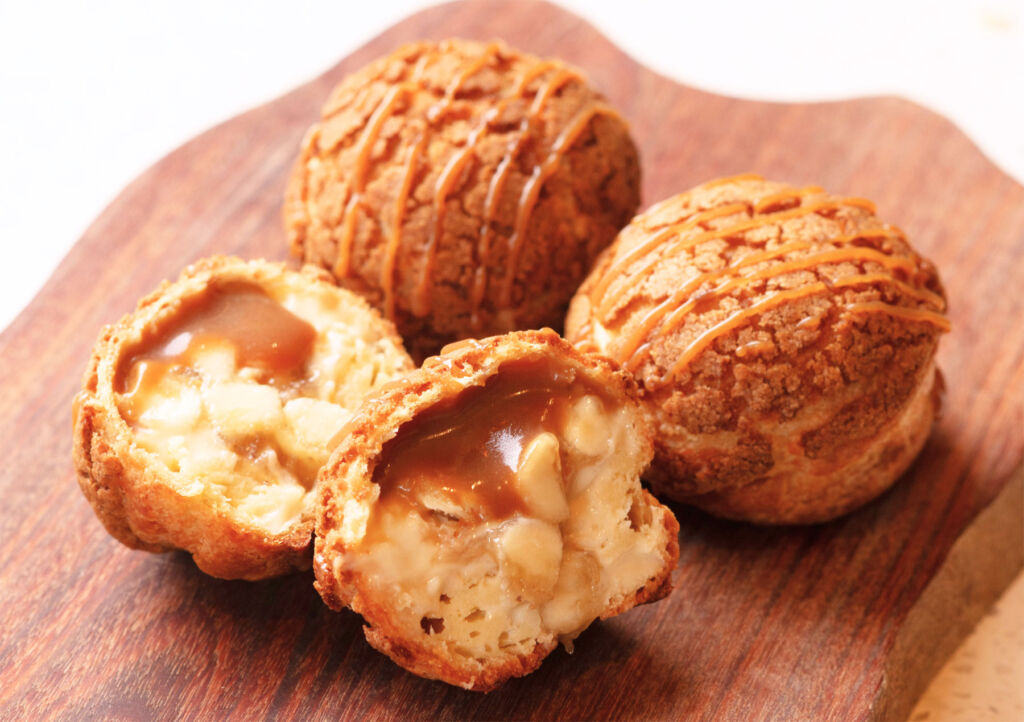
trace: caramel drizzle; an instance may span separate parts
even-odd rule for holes
[[[750,181],[762,181],[765,179],[758,173],[742,173],[736,175],[718,178],[704,183],[683,194],[667,198],[652,205],[644,212],[644,216],[649,217],[658,213],[665,207],[673,203],[682,203],[682,197],[689,197],[699,191],[716,188],[725,185]],[[652,231],[659,230],[665,226],[657,224],[647,228]],[[696,213],[698,215],[716,210],[722,206],[718,206]],[[687,219],[683,218],[676,221],[676,224]],[[691,217],[695,214],[691,214],[686,217]]]
[[[882,312],[903,319],[916,322],[928,322],[938,327],[941,331],[946,332],[951,331],[951,322],[943,315],[924,309],[916,309],[903,307],[877,301],[853,303],[843,306],[848,312]]]
[[[824,189],[818,186],[810,186],[798,189],[787,189],[777,193],[768,195],[761,198],[754,204],[754,211],[757,213],[763,213],[774,206],[795,200],[799,201],[808,195],[824,193]]]
[[[537,92],[526,116],[523,120],[514,139],[510,142],[489,183],[485,201],[485,213],[481,227],[477,253],[478,259],[471,296],[472,305],[471,322],[476,328],[481,324],[480,311],[486,293],[491,245],[489,235],[496,214],[498,202],[503,192],[511,166],[525,141],[531,134],[548,100],[560,89],[574,80],[583,81],[582,75],[553,61],[541,61],[528,69],[518,81],[514,95],[521,98],[530,82],[551,69],[558,69]]]
[[[746,211],[747,203],[732,203],[700,212],[661,230],[617,259],[606,269],[590,294],[591,304],[596,304],[604,298],[610,284],[624,272],[630,264],[656,249],[662,243],[677,233],[693,228],[717,218]],[[601,306],[598,316],[604,318],[610,307],[617,300],[617,296]],[[651,267],[655,260],[641,268],[641,273]]]
[[[630,277],[642,276],[657,263],[703,243],[740,234],[766,225],[848,205],[874,213],[875,205],[866,199],[850,198],[817,201],[770,213],[764,211],[788,202],[824,192],[819,187],[810,187],[788,190],[760,198],[751,206],[745,203],[729,203],[694,214],[663,228],[607,266],[590,293],[591,312],[579,334],[588,334],[593,322],[606,320],[629,286],[624,283],[609,296],[609,288],[635,261],[645,261]],[[912,278],[917,268],[915,259],[889,255],[876,249],[859,246],[836,248],[780,263],[766,269],[740,275],[740,269],[813,247],[810,242],[795,242],[773,249],[751,253],[718,270],[699,274],[646,314],[615,356],[634,372],[650,351],[653,341],[643,342],[658,327],[657,338],[674,331],[699,304],[752,284],[821,265],[848,262],[875,262],[891,270],[901,270]],[[783,303],[833,288],[860,284],[889,283],[914,300],[930,304],[940,311],[945,309],[944,299],[938,294],[909,284],[882,273],[864,273],[832,281],[820,281],[801,288],[775,292],[700,333],[684,350],[661,380],[665,384],[720,336],[742,324],[750,318]],[[949,322],[941,313],[928,309],[912,309],[876,301],[846,305],[846,310],[882,312],[910,320],[932,323],[942,330],[949,330]],[[718,218],[750,210],[759,215],[725,228],[703,232],[689,239],[683,238],[663,249],[662,245],[673,236]],[[903,237],[898,229],[885,228],[824,240],[829,244],[844,245],[870,238]],[[749,174],[707,183],[704,188],[761,177]],[[688,299],[704,284],[725,277],[725,281],[710,290]]]
[[[826,291],[830,287],[824,282],[817,282],[804,287],[777,292],[746,308],[738,310],[721,322],[707,329],[690,342],[661,380],[662,384],[668,383],[699,354],[706,349],[718,338],[729,331],[741,325],[754,316],[759,315],[783,303]],[[877,301],[846,304],[843,309],[853,312],[882,312],[911,321],[930,323],[947,333],[951,327],[949,320],[939,313],[926,309],[912,309]],[[864,274],[841,279],[844,285],[873,282],[878,274]]]
[[[826,291],[828,287],[822,281],[799,288],[777,292],[746,308],[738,310],[721,322],[707,329],[690,342],[670,369],[660,380],[663,384],[671,381],[677,373],[720,336],[743,324],[749,319],[787,302]]]
[[[406,207],[417,164],[426,144],[426,135],[421,135],[410,149],[406,157],[405,171],[395,206],[395,220],[382,263],[381,283],[385,296],[385,315],[391,319],[395,319],[394,272]],[[493,42],[449,84],[441,101],[430,107],[426,114],[428,122],[436,123],[449,111],[456,95],[468,79],[487,65],[501,48],[501,43]],[[435,194],[442,196],[437,201],[440,216],[438,226],[443,225],[444,199],[462,166],[453,169],[451,162],[438,180]],[[437,57],[435,52],[432,56],[423,56],[417,64],[412,77],[415,88],[422,89],[422,76],[429,58]],[[428,252],[428,267],[423,275],[428,280],[433,257],[432,247],[434,242],[432,238]],[[421,285],[414,297],[414,313],[418,302],[423,296],[422,288],[427,282],[421,279]],[[347,236],[349,244],[352,237]]]
[[[811,256],[774,267],[758,273],[750,274],[725,283],[709,292],[708,296],[718,297],[729,291],[755,281],[773,278],[798,270],[806,270],[820,263],[838,263],[857,260],[877,262],[892,268],[913,268],[913,262],[888,264],[881,258],[891,258],[872,250],[870,255],[857,253],[850,257],[843,257],[841,250]],[[937,302],[937,308],[942,309],[944,305],[941,298],[934,294],[935,299],[928,299],[929,292],[920,293],[911,286],[884,274],[860,274],[846,277],[835,282],[826,282],[827,286],[836,287],[867,284],[882,280],[893,284],[902,290],[910,289],[916,297]],[[659,335],[664,336],[677,329],[685,319],[686,315],[702,300],[707,296],[701,296],[679,307],[665,321],[659,330]],[[930,314],[938,318],[944,318],[940,315],[924,309],[920,309],[921,313]],[[872,249],[858,249],[863,252]]]
[[[338,242],[338,260],[333,270],[336,277],[343,278],[349,274],[351,246],[353,240],[357,209],[362,199],[365,188],[369,157],[384,123],[395,111],[402,99],[417,88],[418,84],[410,82],[404,82],[389,89],[373,112],[358,142],[356,160],[351,183],[349,198],[344,212],[341,237]]]
[[[719,296],[734,281],[723,284],[679,306],[679,303],[706,282],[731,274],[743,267],[786,255],[785,254],[810,247],[809,243],[792,243],[774,250],[750,254],[723,268],[709,273],[699,274],[670,297],[650,310],[642,319],[639,326],[616,355],[617,360],[626,364],[630,370],[635,370],[645,356],[638,352],[641,347],[641,343],[671,309],[678,307],[666,322],[674,327],[676,318],[681,319],[701,301]],[[647,343],[642,348],[648,348]]]
[[[590,296],[592,300],[603,296],[611,282],[634,261],[653,250],[674,234],[709,222],[713,220],[746,211],[750,208],[748,203],[740,201],[728,203],[691,214],[666,226],[650,228],[658,232],[620,258],[605,274]],[[789,200],[798,200],[808,195],[823,193],[823,189],[817,186],[811,186],[799,189],[789,189],[758,199],[751,210],[757,213],[763,213],[765,209]],[[708,182],[694,190],[702,190],[736,182],[751,180],[764,180],[760,175],[749,173]],[[660,210],[663,204],[671,202],[671,198],[652,207],[645,215],[656,213]]]
[[[732,236],[765,226],[771,223],[794,219],[820,211],[838,208],[850,204],[871,203],[862,199],[852,199],[847,198],[820,201],[795,208],[755,217],[725,228],[703,232],[689,239],[684,238],[666,247],[664,253],[651,253],[645,262],[629,276],[634,277],[643,275],[659,262],[673,257],[686,250],[706,242]],[[597,296],[592,302],[597,309],[599,319],[607,320],[609,314],[629,288],[628,283],[622,283],[616,291],[604,298]],[[606,290],[617,274],[611,271],[624,272],[625,268],[617,262],[604,272],[608,280],[602,279],[601,286]],[[857,238],[882,237],[896,234],[888,229],[859,234]],[[656,235],[659,243],[674,235],[670,228]],[[656,250],[656,245],[645,242],[643,246],[650,250]],[[631,254],[631,261],[640,256]]]
[[[505,97],[483,116],[482,121],[468,134],[465,146],[452,156],[439,176],[435,185],[434,202],[435,210],[433,232],[425,249],[425,258],[419,281],[413,297],[413,313],[423,317],[429,312],[431,299],[430,288],[437,247],[443,234],[447,198],[454,188],[468,162],[476,157],[476,149],[480,141],[490,129],[495,120],[499,119],[508,105],[522,96],[531,80],[550,68],[559,66],[549,61],[542,61],[531,66],[516,83],[511,94]],[[561,87],[579,75],[572,71],[563,68],[538,92],[529,112],[520,129],[520,133],[528,133],[548,99]],[[493,177],[485,203],[487,208],[481,231],[478,252],[481,258],[478,265],[475,287],[479,282],[480,270],[485,269],[489,248],[486,230],[490,224],[490,215],[496,202],[497,194],[505,182],[501,180],[496,193]],[[500,164],[494,176],[504,175],[504,170]],[[474,72],[483,67],[483,62],[473,66]],[[478,306],[472,314],[475,319],[478,315]],[[473,294],[474,299],[478,290],[474,287]]]
[[[372,114],[357,144],[357,160],[349,197],[344,213],[341,237],[339,241],[338,260],[334,268],[334,275],[340,279],[347,275],[350,267],[351,246],[353,241],[357,209],[364,191],[370,153],[384,123],[397,107],[399,97],[423,88],[422,79],[427,65],[438,57],[438,51],[419,57],[409,80],[391,88],[380,101]],[[403,191],[400,195],[401,204],[396,210],[396,227],[386,250],[382,268],[388,269],[386,279],[382,269],[382,284],[385,288],[386,299],[390,298],[394,286],[393,272],[402,223],[408,191],[405,185],[409,180],[410,167],[414,167],[416,154],[407,159],[407,175],[403,183]],[[388,317],[393,319],[393,300],[386,300],[392,307]],[[421,147],[419,142],[415,147]]]
[[[820,265],[848,262],[874,262],[894,270],[902,270],[910,275],[917,268],[913,259],[889,256],[875,249],[853,246],[831,250],[776,264],[760,271],[736,276],[736,272],[742,268],[812,247],[808,242],[795,242],[770,251],[752,253],[721,269],[698,275],[673,295],[649,311],[617,356],[621,363],[628,360],[627,366],[634,371],[644,358],[637,352],[640,343],[661,320],[671,311],[658,330],[659,337],[676,330],[699,303],[721,297],[730,292],[760,281],[773,279],[793,272],[812,269]],[[866,282],[865,278],[888,281],[918,299],[935,303],[940,310],[944,307],[941,297],[926,290],[919,290],[884,274],[864,274],[860,276],[853,276],[831,283],[832,287]],[[707,292],[681,303],[705,283],[725,276],[730,278]],[[847,244],[863,238],[865,234],[854,234],[829,240],[835,244]]]
[[[819,293],[829,289],[823,281],[800,288],[777,292],[750,307],[738,310],[721,322],[703,332],[687,346],[670,369],[660,380],[660,384],[667,384],[690,362],[722,335],[746,322],[750,318],[765,312],[785,302]],[[878,301],[845,304],[844,309],[851,312],[881,312],[911,321],[931,323],[945,333],[952,329],[949,320],[941,314],[927,309],[912,309]],[[892,282],[891,278],[878,274],[862,274],[841,279],[842,283],[832,283],[833,286],[875,282],[880,275]],[[643,352],[649,349],[649,343],[640,348]],[[635,356],[631,361],[630,368],[634,367]]]
[[[544,161],[534,167],[533,173],[522,189],[516,216],[515,228],[508,241],[508,267],[499,298],[500,305],[507,306],[511,303],[511,294],[523,241],[532,213],[543,185],[556,170],[564,154],[572,146],[589,124],[591,120],[600,115],[619,117],[615,111],[605,104],[596,104],[578,113],[560,133]]]
[[[432,235],[426,247],[423,270],[413,296],[413,313],[420,316],[430,311],[429,283],[432,277],[437,245],[443,232],[446,202],[467,163],[475,156],[476,146],[508,104],[523,96],[531,82],[550,70],[557,70],[538,91],[514,141],[510,143],[489,184],[478,250],[479,262],[472,291],[474,306],[473,317],[476,323],[487,285],[487,260],[490,253],[489,233],[511,165],[550,98],[570,81],[583,79],[580,74],[553,61],[539,61],[525,71],[517,82],[511,95],[498,103],[468,135],[465,147],[452,156],[437,179],[434,191],[435,221]],[[421,77],[428,59],[426,55],[420,58],[410,80],[390,88],[371,115],[357,143],[356,162],[341,226],[335,275],[340,278],[349,274],[357,213],[366,184],[370,155],[386,120],[392,116],[405,96],[421,87]],[[557,138],[546,160],[535,168],[521,195],[514,232],[510,239],[510,269],[503,298],[509,298],[523,235],[542,185],[554,171],[561,156],[582,133],[590,119],[599,114],[615,114],[608,106],[600,105],[576,116]],[[390,319],[395,315],[395,269],[405,211],[419,159],[425,149],[426,137],[420,136],[406,155],[404,173],[395,207],[395,221],[385,249],[380,278],[385,298],[385,312]],[[449,111],[458,92],[469,78],[487,65],[500,49],[501,43],[491,44],[448,85],[441,100],[426,112],[429,123],[436,123]]]
[[[453,154],[437,178],[434,191],[434,226],[433,231],[424,250],[425,255],[422,272],[412,300],[412,310],[415,315],[421,317],[426,315],[430,309],[430,282],[432,277],[437,245],[442,237],[446,212],[446,201],[467,164],[475,155],[475,146],[489,125],[492,112],[488,112],[481,124],[472,130],[466,141],[466,146]]]
[[[406,207],[419,156],[421,155],[426,144],[426,135],[421,135],[407,153],[405,169],[394,209],[394,222],[382,265],[380,282],[385,295],[385,316],[391,320],[395,320],[394,272],[397,253],[400,242]]]
[[[486,46],[482,53],[470,63],[452,80],[447,88],[441,101],[428,109],[426,116],[429,122],[435,123],[442,118],[451,108],[456,95],[461,89],[467,80],[486,66],[497,53],[501,47],[501,43],[493,42]]]
[[[879,283],[888,283],[896,286],[903,294],[920,301],[933,304],[940,311],[945,311],[946,306],[945,299],[940,295],[923,288],[917,288],[907,283],[894,279],[891,275],[883,273],[867,273],[841,278],[831,282],[831,286],[835,288],[856,285],[867,285]]]

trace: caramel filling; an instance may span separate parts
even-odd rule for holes
[[[161,380],[167,373],[180,372],[195,365],[197,360],[207,352],[225,350],[233,354],[237,365],[259,370],[270,385],[283,386],[302,378],[316,339],[314,327],[282,306],[257,285],[241,282],[212,286],[206,292],[188,300],[175,319],[151,338],[120,367],[115,387],[122,396],[129,419],[134,421],[149,404]]]
[[[463,656],[481,658],[506,650],[516,654],[529,653],[538,639],[560,638],[567,644],[616,600],[639,589],[660,568],[665,539],[641,493],[638,478],[643,451],[627,411],[572,369],[548,361],[507,362],[484,386],[468,388],[451,401],[421,412],[384,445],[372,476],[380,495],[368,511],[363,530],[353,529],[351,540],[359,549],[338,562],[357,571],[391,600],[411,634],[423,634]],[[355,508],[346,510],[346,525],[358,526]]]
[[[492,379],[486,386],[470,388],[461,394],[455,403],[430,409],[403,426],[398,436],[386,445],[372,479],[381,487],[380,508],[400,506],[420,514],[429,514],[440,499],[458,509],[464,517],[475,522],[502,521],[518,514],[528,514],[528,507],[516,485],[516,476],[524,449],[529,442],[545,432],[560,432],[565,423],[570,399],[586,391],[572,392],[572,381],[551,368],[503,372]]]
[[[215,494],[274,534],[300,517],[317,474],[329,453],[332,437],[348,418],[352,404],[372,386],[395,377],[403,368],[403,354],[365,343],[369,315],[361,311],[345,319],[330,289],[306,290],[302,284],[278,280],[264,286],[238,281],[219,283],[183,300],[174,315],[156,328],[122,358],[113,382],[119,411],[131,429],[137,446],[159,460],[181,485],[184,495]]]

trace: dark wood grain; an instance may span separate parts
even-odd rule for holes
[[[523,718],[863,719],[904,717],[928,677],[1023,563],[1020,465],[1024,446],[1024,189],[999,172],[958,130],[933,113],[897,98],[787,105],[740,101],[684,88],[637,65],[581,20],[550,5],[522,2],[452,4],[425,11],[391,29],[306,86],[211,130],[166,157],[129,186],[98,218],[25,312],[0,337],[0,459],[0,716],[12,718],[121,719],[196,717],[355,719]],[[642,152],[647,203],[711,178],[743,171],[876,199],[881,217],[903,226],[920,249],[938,263],[948,290],[954,330],[942,343],[939,361],[949,383],[944,415],[919,460],[890,494],[836,523],[805,528],[768,529],[723,522],[680,506],[682,553],[675,592],[668,600],[595,626],[579,639],[574,657],[558,650],[535,674],[484,697],[411,676],[365,645],[356,615],[327,611],[304,575],[255,584],[208,579],[181,553],[159,556],[129,551],[107,536],[76,487],[70,461],[70,403],[96,332],[186,263],[213,252],[285,258],[280,209],[286,171],[329,89],[346,73],[408,40],[454,36],[498,38],[539,54],[560,56],[583,67],[630,120]]]

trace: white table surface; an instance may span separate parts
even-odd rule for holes
[[[0,10],[0,244],[6,250],[0,268],[0,330],[25,306],[88,224],[123,187],[153,162],[205,128],[279,95],[319,73],[393,23],[425,4],[414,0],[326,0],[223,2],[204,0],[94,0],[90,3],[2,0]],[[783,0],[752,2],[562,0],[641,62],[686,84],[719,93],[769,100],[825,100],[877,94],[901,94],[951,118],[1004,170],[1024,183],[1024,0],[864,0],[840,3],[823,0]],[[1000,699],[1001,712],[983,696],[970,719],[1020,719],[1024,643],[1019,632],[1024,615],[1024,591],[1006,597],[978,645],[999,641],[1001,651],[989,666],[1009,669],[1011,699]],[[953,702],[917,708],[928,720],[953,719],[965,696],[949,698],[949,680],[930,692]],[[981,691],[977,678],[966,687]]]

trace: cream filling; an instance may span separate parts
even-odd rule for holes
[[[312,325],[317,334],[304,382],[287,389],[259,382],[259,370],[237,365],[234,351],[227,343],[197,354],[188,372],[167,374],[147,397],[133,428],[136,445],[150,454],[172,474],[183,496],[211,494],[224,500],[248,522],[276,536],[298,521],[312,500],[310,492],[317,470],[328,460],[332,440],[369,389],[399,376],[405,369],[405,354],[372,328],[373,317],[361,308],[339,308],[337,298],[327,292],[311,291],[284,281],[263,288],[287,309]]]
[[[642,453],[625,410],[607,410],[598,396],[586,395],[573,402],[561,433],[541,432],[524,445],[515,477],[516,489],[529,512],[509,519],[470,526],[457,520],[468,516],[446,502],[433,505],[428,497],[420,498],[428,508],[437,507],[438,517],[430,520],[411,510],[388,508],[380,522],[388,535],[384,541],[360,544],[356,552],[338,560],[336,572],[346,565],[357,569],[388,598],[410,635],[422,634],[424,644],[443,644],[453,653],[482,663],[499,653],[529,654],[536,644],[559,638],[570,650],[572,640],[607,609],[641,587],[661,570],[666,539],[663,527],[652,523],[652,515],[639,487],[637,457]],[[366,532],[367,515],[351,516],[346,512],[347,534],[355,542]]]

